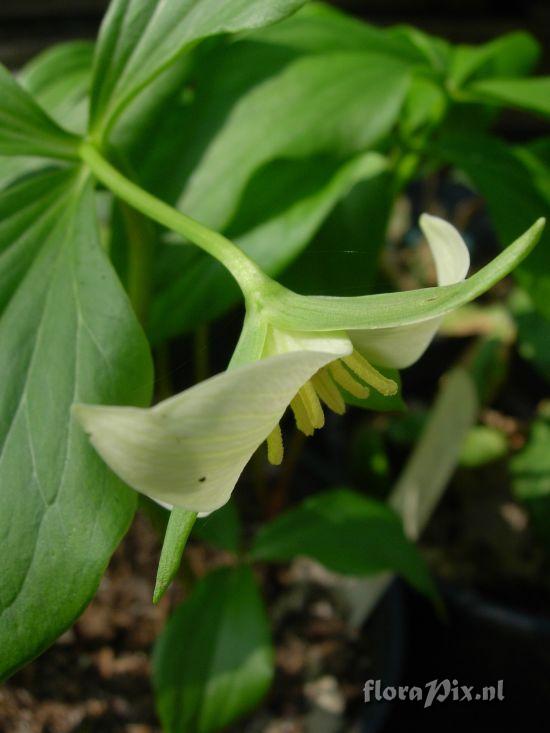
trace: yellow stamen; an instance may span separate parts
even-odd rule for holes
[[[329,364],[329,370],[334,380],[352,395],[360,399],[365,399],[370,393],[369,389],[356,381],[352,375],[338,360]]]
[[[279,465],[282,463],[284,451],[283,439],[279,423],[278,423],[267,438],[267,455],[269,463],[273,465]]]
[[[377,370],[362,356],[356,350],[352,354],[343,358],[344,363],[363,380],[384,396],[390,396],[396,394],[398,390],[398,386],[395,381],[386,377]]]
[[[307,436],[311,436],[314,432],[314,428],[310,420],[301,396],[299,392],[292,401],[291,399],[290,405],[293,411],[296,421],[297,428]]]
[[[322,401],[333,411],[338,414],[344,414],[345,410],[345,402],[340,392],[326,370],[322,369],[311,380],[314,387]]]
[[[299,394],[303,402],[313,429],[323,428],[325,421],[323,409],[316,392],[311,383],[308,381],[299,389]]]

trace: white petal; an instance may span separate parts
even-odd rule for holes
[[[414,324],[391,328],[351,330],[348,333],[356,349],[372,362],[378,365],[400,369],[409,366],[420,358],[432,340],[443,318],[437,317]],[[449,223],[442,219],[423,213],[420,219],[420,225],[426,237],[435,261],[438,285],[451,285],[464,280],[469,269],[470,259],[467,247],[459,232]]]
[[[470,258],[468,249],[462,237],[455,227],[443,219],[423,213],[420,217],[419,223],[430,247],[432,255],[435,261],[438,285],[450,285],[465,280],[470,264]]]
[[[73,412],[89,436],[92,443],[107,464],[131,487],[157,501],[199,512],[211,512],[226,503],[243,469],[256,449],[270,434],[299,388],[323,366],[349,351],[349,343],[341,354],[309,351],[278,355],[220,374],[149,409],[121,407],[74,405]]]

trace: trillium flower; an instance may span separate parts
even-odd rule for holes
[[[439,218],[423,215],[420,222],[434,258],[439,286],[417,290],[346,298],[301,296],[266,278],[247,301],[247,312],[243,330],[228,370],[148,409],[85,405],[76,405],[72,409],[101,457],[127,484],[156,501],[196,512],[211,512],[226,503],[246,463],[261,444],[267,440],[269,460],[278,464],[283,458],[283,445],[279,423],[289,404],[294,413],[298,428],[308,435],[324,424],[323,404],[340,414],[346,407],[339,387],[362,398],[373,388],[385,396],[397,392],[397,384],[379,371],[378,367],[404,368],[418,359],[432,339],[444,315],[477,297],[511,271],[536,244],[545,222],[541,219],[483,269],[465,280],[469,265],[468,248],[455,228]]]

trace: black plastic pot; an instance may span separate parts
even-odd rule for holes
[[[430,603],[403,585],[393,585],[365,630],[373,643],[372,634],[379,634],[375,676],[385,685],[423,686],[433,680],[456,680],[459,685],[474,686],[474,692],[503,681],[504,700],[475,700],[458,702],[449,699],[426,708],[418,701],[383,702],[365,705],[360,733],[397,733],[417,727],[425,733],[438,732],[499,730],[519,725],[533,733],[548,730],[547,711],[550,700],[550,616],[536,615],[505,605],[476,592],[440,582],[440,589],[447,611],[447,619],[439,619]]]

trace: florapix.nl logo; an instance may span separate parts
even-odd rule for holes
[[[455,702],[481,702],[500,701],[504,700],[503,680],[498,680],[496,684],[479,687],[459,683],[456,679],[446,679],[440,680],[434,679],[420,686],[383,686],[381,680],[367,680],[364,685],[364,702],[401,700],[402,701],[417,701],[422,703],[426,709],[436,703],[440,703],[449,700]]]

